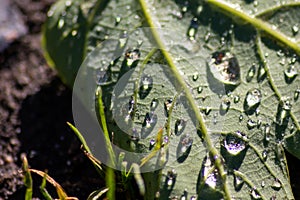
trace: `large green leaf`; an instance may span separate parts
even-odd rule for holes
[[[65,12],[71,15],[82,16],[83,21],[88,21],[88,25],[82,24],[84,28],[78,48],[83,50],[78,54],[64,44],[50,42],[61,40],[71,43],[78,40],[64,37],[63,30],[55,35],[48,35],[60,24],[61,16],[49,18],[45,28],[46,49],[62,77],[70,84],[75,80],[70,76],[64,59],[69,57],[74,64],[72,71],[76,72],[78,68],[85,53],[91,51],[84,63],[76,81],[74,91],[84,97],[83,103],[93,110],[93,95],[97,84],[101,85],[104,95],[103,101],[107,109],[107,119],[110,132],[114,132],[113,142],[123,149],[145,154],[146,158],[141,157],[141,170],[163,168],[160,174],[145,175],[144,180],[146,187],[145,199],[153,199],[157,195],[161,199],[175,198],[222,199],[293,199],[286,160],[284,154],[283,147],[300,159],[299,142],[300,120],[299,99],[300,87],[298,74],[300,66],[299,61],[300,50],[298,28],[300,17],[300,2],[289,0],[284,2],[267,0],[262,2],[247,0],[224,1],[220,0],[192,1],[128,0],[124,1],[97,1],[95,8],[78,3],[75,7],[79,12]],[[229,64],[229,69],[220,73],[218,69],[223,62]],[[56,52],[55,44],[62,45],[61,49]],[[160,129],[163,128],[163,138],[159,139]],[[61,9],[53,12],[62,13],[66,10]],[[159,104],[153,108],[153,99]],[[157,141],[151,151],[152,141]],[[140,58],[132,63],[130,59]],[[150,154],[155,151],[158,146],[157,154]],[[184,126],[181,132],[180,125]]]

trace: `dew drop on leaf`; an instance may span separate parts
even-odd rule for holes
[[[186,121],[182,119],[177,119],[175,123],[175,135],[177,135],[177,136],[181,134],[182,134],[182,133],[184,130],[186,125]]]
[[[128,34],[127,31],[123,31],[120,35],[119,40],[119,47],[122,48],[125,46],[128,38]],[[125,53],[125,57],[126,59],[127,52],[128,52],[132,50],[127,50],[128,51]]]
[[[244,180],[239,175],[235,174],[234,175],[234,187],[236,191],[240,191],[244,183]]]
[[[254,77],[256,72],[256,68],[255,65],[252,65],[248,71],[247,73],[246,80],[248,82],[250,82],[253,78]]]
[[[233,97],[235,98],[233,99],[234,103],[238,103],[240,100],[240,96],[237,95]]]
[[[280,182],[276,177],[274,181],[273,182],[273,183],[271,187],[275,190],[277,190],[277,191],[281,189],[281,187],[282,187]]]
[[[187,158],[189,154],[193,143],[193,139],[191,138],[189,134],[185,134],[181,136],[179,143],[177,147],[177,161],[181,163]]]
[[[209,115],[212,109],[209,107],[205,107],[207,108],[203,108],[205,109],[203,110],[205,115]]]
[[[196,196],[192,196],[191,195],[190,200],[196,200],[198,198]]]
[[[128,103],[128,113],[132,113],[134,110],[134,106],[135,102],[133,97],[132,95]]]
[[[206,185],[211,188],[215,190],[216,189],[221,187],[222,183],[220,175],[217,169],[213,169],[214,167],[213,163],[209,155],[207,155],[204,159],[202,165],[201,171],[201,175],[200,179],[204,180]],[[201,195],[201,190],[200,193]],[[199,198],[201,199],[200,196]]]
[[[195,40],[195,38],[199,24],[198,23],[198,19],[195,17],[191,20],[190,25],[188,29],[187,34],[187,35],[190,40]]]
[[[115,26],[116,26],[120,23],[122,18],[120,17],[122,16],[116,16],[115,19]]]
[[[264,132],[264,136],[265,142],[269,142],[270,140],[270,136],[271,128],[269,124],[265,124]]]
[[[175,169],[173,169],[169,171],[168,170],[165,183],[168,188],[170,189],[174,187],[176,181],[177,175],[177,171],[176,173]]]
[[[143,124],[143,128],[144,127],[148,129],[152,127],[156,124],[157,120],[157,116],[155,114],[151,113],[146,113]]]
[[[199,94],[202,93],[203,89],[203,87],[199,86],[197,89],[197,91]]]
[[[125,56],[127,66],[130,67],[132,66],[134,62],[138,61],[140,57],[140,50],[138,49],[130,49],[126,51]]]
[[[261,199],[261,195],[258,193],[256,188],[255,187],[250,190],[250,194],[253,200],[254,199],[256,200]]]
[[[150,106],[150,110],[153,111],[157,108],[159,101],[158,103],[158,99],[154,98],[155,99],[152,99]]]
[[[211,57],[208,61],[208,66],[213,77],[217,80],[227,85],[236,85],[240,84],[240,67],[238,63],[237,59],[232,53],[223,51],[218,51],[213,53]]]
[[[265,186],[265,181],[262,181],[261,183],[261,187],[264,188]]]
[[[71,0],[67,0],[65,3],[66,8],[67,7],[70,7],[72,3],[72,1]]]
[[[263,81],[266,77],[266,73],[265,68],[261,65],[259,68],[257,77],[257,81],[259,82]]]
[[[155,139],[151,139],[149,143],[149,150],[151,150],[154,146],[156,142]]]
[[[234,134],[227,134],[226,137],[223,142],[223,145],[229,154],[235,156],[239,154],[246,149],[247,144],[246,143],[244,140],[246,139],[247,141],[247,138],[245,134],[239,131],[238,131]]]
[[[64,19],[60,19],[58,22],[58,26],[57,24],[58,29],[60,29],[64,26],[65,22]]]
[[[251,114],[255,112],[255,111],[259,105],[261,101],[262,95],[260,90],[255,88],[256,89],[251,89],[247,92],[244,103],[244,108],[247,114]]]
[[[299,31],[299,26],[298,25],[294,25],[292,28],[293,35],[296,35]]]
[[[268,151],[267,150],[263,150],[262,155],[263,160],[266,161],[268,156]]]
[[[145,75],[147,76],[143,76],[141,79],[139,91],[139,96],[141,99],[145,99],[143,98],[147,97],[151,90],[153,86],[153,80],[151,76],[149,75]]]
[[[300,91],[300,89],[296,89],[298,90],[295,90],[294,95],[294,100],[297,101],[299,97]]]
[[[180,198],[180,200],[187,200],[188,193],[186,189],[185,189],[183,193]]]
[[[222,100],[220,107],[220,114],[223,115],[227,113],[230,107],[231,102],[230,101],[229,99],[226,99]]]
[[[257,125],[257,123],[251,119],[250,118],[247,122],[247,125],[248,129],[252,129],[256,127]]]
[[[288,83],[294,80],[294,79],[298,74],[297,68],[293,65],[289,65],[287,68],[286,70],[285,68],[284,74],[286,79]]]
[[[240,123],[243,119],[243,115],[240,115],[239,118]]]
[[[164,103],[164,107],[167,118],[168,116],[169,110],[170,110],[172,105],[173,99],[167,99]]]
[[[292,106],[291,102],[287,99],[289,98],[284,98],[284,99],[280,101],[278,108],[278,112],[276,117],[276,121],[280,126],[282,125],[286,125],[288,121],[290,113]]]
[[[192,77],[193,81],[197,81],[198,77],[198,74],[194,74]]]

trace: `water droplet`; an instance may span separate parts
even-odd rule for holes
[[[188,29],[187,35],[190,40],[195,40],[195,38],[199,24],[198,25],[198,20],[197,18],[193,18],[191,21],[190,25]]]
[[[188,1],[184,1],[183,5],[181,9],[182,15],[183,15],[187,12],[189,4],[189,2]]]
[[[111,73],[110,72],[110,66],[107,68],[98,68],[96,72],[97,81],[97,85],[103,85],[107,84],[108,80],[109,81]]]
[[[203,87],[199,86],[197,89],[197,91],[199,94],[202,93],[203,89]]]
[[[67,0],[65,3],[66,8],[67,7],[70,7],[72,3],[72,1],[71,0]]]
[[[151,139],[149,143],[149,150],[151,150],[154,146],[156,144],[156,140],[155,139]]]
[[[261,183],[261,187],[264,188],[265,186],[265,181],[262,181]]]
[[[209,40],[211,37],[211,33],[209,31],[205,36],[204,40],[205,40],[206,43],[210,41]]]
[[[47,13],[47,15],[49,18],[52,17],[54,13],[53,9],[50,9]]]
[[[205,115],[209,115],[212,109],[209,107],[207,107],[203,109],[203,111]]]
[[[142,126],[141,134],[142,138],[146,138],[151,132],[155,126],[158,120],[157,115],[152,112],[148,113],[146,113]]]
[[[252,129],[256,127],[257,125],[258,124],[254,121],[250,119],[247,121],[247,125],[248,129]]]
[[[281,185],[280,181],[276,178],[273,183],[271,187],[276,190],[277,190],[277,191],[281,189],[282,186]]]
[[[262,95],[260,90],[255,88],[256,89],[251,89],[247,92],[246,97],[244,103],[244,108],[248,115],[249,114],[253,114],[259,105],[261,101]]]
[[[295,79],[295,78],[298,74],[297,68],[293,65],[289,65],[285,71],[284,72],[286,81],[289,83]]]
[[[270,137],[271,127],[269,124],[265,124],[264,132],[264,136],[265,142],[269,142],[270,141]]]
[[[131,140],[135,142],[137,142],[140,138],[140,136],[137,130],[135,129],[133,129],[131,135]]]
[[[73,37],[77,35],[78,31],[77,33],[77,30],[72,30],[71,34]]]
[[[239,175],[234,174],[234,187],[236,191],[240,191],[244,183],[244,179],[243,181],[242,177],[238,176]]]
[[[180,198],[180,200],[187,200],[188,193],[186,189],[185,189],[183,193]]]
[[[267,74],[266,73],[264,66],[261,65],[259,68],[257,77],[257,81],[259,82],[263,81],[266,77]]]
[[[120,17],[122,16],[116,16],[115,19],[115,26],[116,26],[120,23],[122,18]]]
[[[150,106],[150,110],[153,111],[157,108],[158,104],[159,104],[158,99],[154,98],[155,99],[152,99]]]
[[[240,84],[240,67],[238,63],[237,58],[231,53],[229,52],[219,51],[214,53],[213,53],[211,57],[208,62],[208,64],[210,71],[215,79],[216,79],[222,83],[229,85],[236,85]]]
[[[300,89],[296,89],[298,90],[295,90],[294,95],[294,100],[297,101],[299,97],[300,91]]]
[[[227,113],[230,107],[230,103],[232,103],[228,100],[230,99],[225,99],[221,102],[220,109],[220,114],[223,115]]]
[[[287,99],[289,98],[284,98],[284,99],[280,101],[278,108],[278,112],[276,117],[276,121],[280,126],[282,125],[286,125],[289,119],[289,117],[292,106],[291,102]]]
[[[65,22],[64,19],[60,19],[58,22],[58,26],[57,24],[58,29],[60,29],[64,26]]]
[[[238,103],[240,100],[240,96],[236,95],[235,97],[234,95],[234,103]]]
[[[164,107],[167,118],[168,116],[169,110],[170,110],[172,105],[173,99],[169,99],[164,102]]]
[[[186,121],[182,119],[177,119],[175,123],[175,135],[180,135],[184,130],[186,125]]]
[[[198,74],[194,74],[192,77],[193,81],[197,81],[198,77]]]
[[[204,159],[202,164],[201,173],[201,179],[203,179],[204,180],[206,185],[213,189],[216,189],[221,187],[222,183],[222,181],[218,171],[214,166],[214,165],[209,155],[207,155]],[[199,197],[198,197],[198,198],[202,199]]]
[[[141,79],[139,91],[139,97],[142,99],[144,99],[150,92],[153,86],[153,80],[151,76],[150,75],[145,75],[147,76],[143,76]]]
[[[129,114],[134,112],[134,105],[135,103],[134,98],[132,95],[128,103],[128,114]]]
[[[243,115],[240,115],[239,118],[240,123],[243,119]]]
[[[277,161],[284,161],[284,151],[283,147],[281,143],[278,143],[275,148],[276,157]]]
[[[256,68],[255,65],[252,65],[248,71],[247,73],[246,80],[248,82],[250,82],[253,78],[254,77],[256,72]]]
[[[296,35],[299,31],[299,26],[298,25],[294,25],[292,28],[293,35]]]
[[[267,150],[263,150],[262,155],[263,160],[266,161],[268,156],[268,151]]]
[[[148,128],[152,128],[150,127],[154,126],[157,121],[157,117],[154,113],[150,112],[152,113],[146,113],[143,124],[143,127]]]
[[[189,134],[185,134],[181,136],[180,141],[177,148],[177,160],[180,164],[181,163],[187,158],[189,154],[193,143],[193,139],[191,138]]]
[[[224,139],[223,144],[226,149],[228,153],[234,156],[238,155],[239,154],[246,149],[247,143],[243,140],[248,138],[246,136],[243,132],[238,131],[234,134],[227,134],[225,140]]]
[[[119,47],[122,48],[125,46],[128,38],[128,34],[127,31],[123,31],[120,35],[119,40]],[[125,57],[126,59],[126,54],[127,52],[125,53]],[[132,50],[128,50],[126,51],[131,51]]]
[[[133,65],[133,63],[139,60],[140,56],[140,50],[138,49],[130,49],[126,51],[125,56],[127,66],[129,66],[129,67]]]
[[[250,192],[251,197],[256,200],[261,199],[261,195],[260,195],[255,187],[251,189]]]
[[[196,196],[192,196],[191,195],[190,200],[196,200],[198,198]]]
[[[177,171],[176,173],[175,169],[173,169],[169,171],[168,170],[165,183],[168,188],[168,189],[172,189],[174,186],[176,181],[177,175]]]
[[[214,113],[213,118],[213,124],[216,125],[217,124],[217,120],[218,114],[216,113]]]

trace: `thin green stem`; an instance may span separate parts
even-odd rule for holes
[[[246,13],[240,10],[236,9],[230,4],[222,0],[206,0],[205,2],[219,9],[233,19],[237,19],[236,18],[240,19],[245,22],[250,24],[260,31],[264,32],[266,34],[272,38],[276,40],[283,45],[288,47],[292,49],[299,55],[300,55],[300,47],[298,43],[294,40],[282,33],[278,30],[276,30],[268,23],[262,20],[246,14]]]
[[[104,105],[102,99],[102,91],[100,85],[98,88],[97,86],[96,93],[97,100],[99,112],[99,116],[102,127],[103,132],[105,141],[107,148],[108,153],[109,155],[110,161],[113,167],[114,165],[115,167],[115,156],[110,139],[108,130],[106,120],[104,108]]]
[[[163,55],[165,59],[168,64],[173,76],[177,81],[181,88],[178,88],[179,92],[181,89],[184,93],[192,109],[195,113],[196,118],[199,123],[199,128],[202,134],[202,137],[205,142],[207,146],[209,151],[215,160],[215,164],[221,176],[223,181],[226,184],[223,184],[224,196],[225,199],[231,199],[229,190],[226,183],[226,173],[224,169],[223,165],[221,161],[221,157],[218,151],[214,146],[210,138],[209,133],[206,126],[203,118],[193,97],[190,90],[184,80],[182,76],[179,72],[174,62],[172,57],[166,49],[166,48],[158,33],[150,12],[149,13],[150,7],[144,0],[139,0],[140,5],[145,19],[149,26],[154,39],[158,47]]]
[[[261,12],[256,14],[255,17],[261,17],[265,16],[269,14],[271,14],[281,9],[285,9],[286,8],[300,6],[300,2],[287,2],[289,3],[279,4],[275,4],[274,6],[264,9],[265,10]]]

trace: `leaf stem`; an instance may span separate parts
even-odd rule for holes
[[[296,41],[277,30],[270,24],[262,20],[257,18],[254,16],[247,15],[246,13],[241,11],[241,10],[234,8],[234,6],[222,0],[206,0],[205,2],[217,8],[218,8],[225,13],[225,14],[233,19],[237,18],[243,20],[243,21],[248,23],[255,27],[257,29],[265,33],[272,38],[276,40],[280,43],[292,49],[299,55],[300,55],[300,46],[298,45]]]
[[[207,146],[209,151],[215,160],[215,164],[221,176],[224,183],[223,185],[224,195],[224,199],[231,199],[229,190],[226,183],[226,173],[222,164],[221,157],[218,152],[218,151],[214,146],[210,138],[208,130],[205,124],[204,120],[192,95],[190,90],[178,70],[174,62],[172,57],[166,49],[166,48],[158,33],[150,12],[149,13],[150,7],[144,0],[139,0],[140,5],[147,24],[149,25],[151,32],[156,43],[168,64],[173,76],[177,81],[181,88],[178,88],[179,92],[181,89],[184,93],[192,109],[195,113],[195,115],[199,123],[199,128],[202,134],[202,137],[205,142]]]

